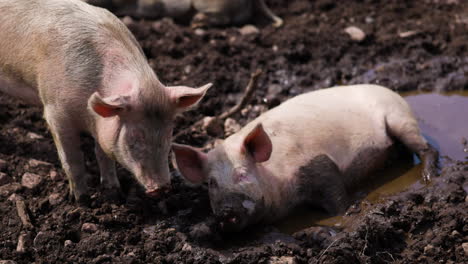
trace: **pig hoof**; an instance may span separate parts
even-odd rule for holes
[[[153,198],[159,198],[163,195],[168,194],[171,190],[171,186],[163,186],[165,187],[161,187],[156,189],[147,190],[146,193],[146,195]]]

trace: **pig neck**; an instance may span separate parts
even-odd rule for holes
[[[300,199],[295,194],[294,196],[295,190],[293,183],[278,175],[271,171],[266,164],[257,164],[258,174],[261,180],[265,203],[265,208],[266,208],[264,217],[268,219],[274,220],[282,217],[295,207],[300,203]]]

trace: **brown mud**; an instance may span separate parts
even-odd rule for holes
[[[227,235],[219,233],[210,213],[207,194],[203,188],[188,188],[174,173],[173,190],[165,197],[156,200],[145,197],[125,170],[117,170],[127,198],[118,204],[106,202],[98,187],[98,171],[93,151],[93,141],[86,137],[83,144],[94,193],[90,208],[78,207],[66,198],[68,187],[53,144],[40,110],[0,94],[0,160],[0,172],[4,173],[0,186],[0,260],[13,260],[18,263],[370,263],[466,263],[468,259],[468,182],[468,166],[463,152],[451,161],[444,160],[441,176],[428,185],[413,185],[420,180],[414,176],[412,164],[395,166],[402,170],[404,183],[395,184],[397,196],[387,197],[387,192],[358,202],[346,213],[351,223],[336,225],[340,220],[328,222],[314,222],[282,225],[288,220],[272,225],[257,225],[239,234]],[[365,1],[295,0],[268,0],[268,5],[286,21],[282,28],[260,27],[260,33],[242,35],[236,27],[195,30],[167,19],[156,21],[135,21],[128,23],[163,83],[174,85],[183,84],[195,86],[210,82],[215,83],[199,107],[177,119],[175,133],[206,116],[219,115],[238,101],[251,73],[259,68],[265,71],[249,107],[234,117],[240,124],[244,124],[258,115],[288,98],[304,92],[335,85],[361,83],[378,83],[397,91],[426,91],[443,92],[468,90],[468,6],[464,0]],[[442,119],[437,128],[439,147],[444,153],[448,143],[443,139],[450,138],[456,149],[463,148],[463,132],[467,137],[466,122],[454,121],[453,115],[465,116],[468,106],[464,105]],[[201,147],[211,144],[215,140],[197,127],[178,138],[178,142]],[[41,182],[33,190],[21,186],[21,178],[26,172],[40,175]],[[367,35],[362,42],[353,41],[343,30],[352,25],[360,27]],[[17,211],[21,198],[25,202],[30,224],[23,225]],[[439,112],[451,106],[439,98],[429,102],[430,107],[440,102]],[[406,184],[413,187],[401,193],[399,187]],[[403,172],[410,170],[407,180]],[[25,244],[18,248],[18,240]]]

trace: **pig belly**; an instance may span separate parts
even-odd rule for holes
[[[354,153],[354,156],[350,163],[342,171],[346,187],[354,189],[362,184],[362,182],[372,176],[372,173],[376,172],[377,170],[385,168],[386,164],[388,164],[391,159],[397,155],[397,147],[392,143],[390,142],[377,147],[375,146],[364,148]]]
[[[0,70],[0,91],[11,96],[24,101],[29,104],[34,105],[40,106],[42,105],[37,89],[26,84],[24,82],[15,80],[9,77]]]

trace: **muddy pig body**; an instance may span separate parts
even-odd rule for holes
[[[336,214],[344,212],[351,202],[348,191],[358,185],[376,169],[382,167],[395,141],[399,141],[422,159],[424,165],[423,176],[427,179],[436,173],[437,151],[432,148],[421,135],[417,122],[408,105],[402,97],[387,88],[374,85],[356,85],[325,89],[300,95],[263,114],[217,146],[207,154],[188,146],[174,144],[173,149],[177,166],[183,176],[192,183],[207,181],[212,209],[223,227],[228,231],[235,231],[262,219],[271,221],[284,216],[298,204],[306,202],[322,208],[332,214]]]
[[[83,153],[80,149],[80,132],[89,132],[96,141],[95,150],[101,174],[101,184],[112,190],[118,190],[120,185],[116,176],[114,159],[133,173],[149,194],[155,194],[170,184],[167,155],[170,148],[173,120],[176,114],[199,101],[210,85],[197,89],[182,87],[167,87],[162,84],[148,64],[146,58],[134,37],[116,17],[105,9],[94,7],[78,0],[0,0],[0,91],[44,108],[44,115],[54,139],[62,165],[69,179],[71,192],[77,200],[86,200],[87,191]]]

